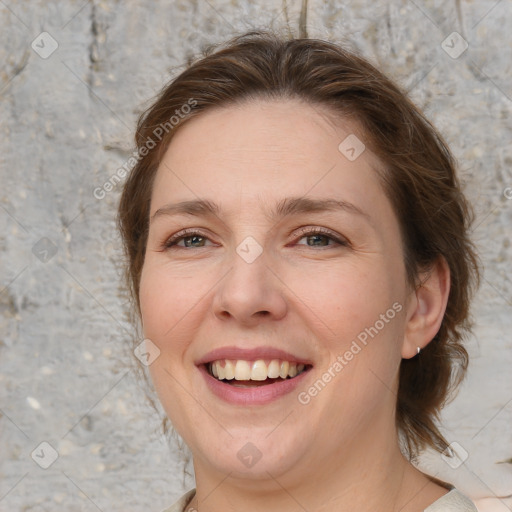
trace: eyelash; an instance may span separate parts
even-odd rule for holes
[[[163,245],[163,249],[168,250],[179,247],[179,249],[192,249],[192,247],[187,247],[177,246],[177,243],[187,238],[190,238],[194,236],[199,236],[206,239],[209,239],[204,233],[194,228],[190,228],[181,231],[173,235],[166,240]],[[349,242],[339,237],[333,232],[324,228],[316,227],[305,227],[300,229],[298,234],[299,240],[308,236],[322,235],[342,246],[349,246]],[[329,246],[324,247],[320,246],[324,249]],[[308,247],[314,247],[313,245]]]

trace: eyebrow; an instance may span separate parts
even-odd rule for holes
[[[265,215],[272,221],[288,216],[297,215],[303,213],[309,213],[331,211],[342,211],[362,216],[371,221],[370,216],[354,204],[343,200],[332,198],[325,198],[319,199],[303,197],[287,197],[278,202],[270,211],[266,211]],[[213,217],[219,217],[221,210],[219,205],[213,201],[206,199],[197,199],[168,204],[158,209],[152,216],[150,220],[151,222],[157,218],[163,216],[183,215]]]

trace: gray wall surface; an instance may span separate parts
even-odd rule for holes
[[[512,2],[489,0],[417,0],[413,1],[267,0],[83,1],[1,0],[0,149],[0,511],[160,511],[194,483],[175,441],[169,446],[160,429],[160,420],[145,399],[143,386],[132,370],[130,349],[135,335],[127,315],[127,298],[121,289],[122,255],[114,220],[120,185],[99,200],[93,195],[131,156],[135,119],[162,86],[207,44],[221,41],[250,28],[289,27],[293,34],[332,39],[357,50],[405,87],[447,139],[460,165],[460,176],[478,215],[473,232],[485,270],[474,306],[475,334],[467,344],[471,359],[468,377],[455,400],[443,412],[446,438],[460,446],[461,464],[449,463],[437,454],[426,454],[420,463],[431,473],[452,482],[475,499],[512,494],[512,379],[512,300],[510,227],[512,223]],[[511,499],[496,501],[494,510],[511,510]]]

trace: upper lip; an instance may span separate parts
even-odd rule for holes
[[[309,359],[294,355],[288,352],[271,347],[244,348],[233,346],[222,347],[212,350],[200,358],[195,363],[197,366],[219,360],[245,360],[249,361],[264,360],[270,360],[277,359],[301,364],[309,365],[313,364]]]

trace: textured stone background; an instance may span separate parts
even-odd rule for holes
[[[451,481],[475,498],[512,493],[512,398],[511,365],[512,299],[510,229],[512,222],[512,119],[512,4],[508,1],[482,0],[408,0],[343,2],[339,0],[281,1],[262,0],[88,1],[1,0],[0,149],[1,177],[0,200],[0,511],[160,511],[194,483],[183,471],[185,466],[175,442],[169,448],[159,429],[159,418],[146,403],[141,384],[130,370],[130,349],[134,335],[126,317],[126,299],[120,291],[120,245],[115,231],[114,216],[120,186],[98,201],[92,189],[103,184],[130,156],[135,117],[165,82],[207,43],[220,41],[248,28],[287,27],[296,35],[301,27],[311,37],[332,38],[358,50],[401,83],[445,135],[460,163],[461,176],[478,213],[474,233],[486,271],[475,305],[476,332],[468,344],[471,357],[470,373],[455,401],[444,412],[447,438],[460,444],[469,456],[460,467],[453,469],[437,455],[424,456],[421,464],[432,473]],[[463,54],[453,59],[440,44],[455,30],[470,44]],[[46,471],[33,461],[49,463],[52,451],[40,442],[50,443],[59,457]],[[451,36],[446,43],[454,53],[463,42]],[[511,500],[497,501],[495,510],[510,510]],[[45,30],[59,45],[49,57],[52,42]]]

